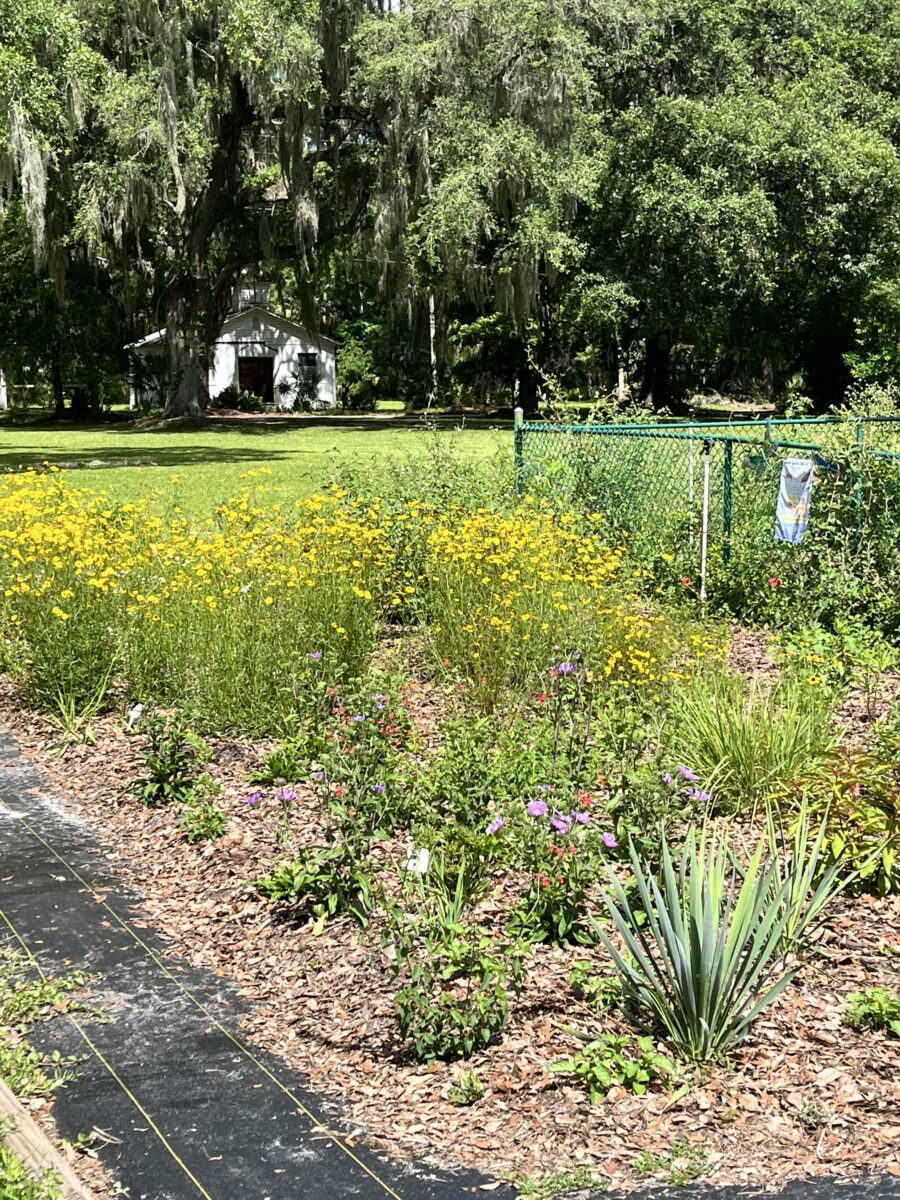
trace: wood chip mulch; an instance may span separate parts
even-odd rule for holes
[[[900,1039],[852,1031],[840,1019],[848,995],[873,984],[900,987],[900,937],[900,897],[846,899],[836,904],[816,950],[799,977],[757,1023],[731,1063],[696,1075],[683,1092],[652,1092],[640,1098],[615,1088],[603,1104],[591,1105],[585,1093],[548,1069],[579,1044],[561,1026],[621,1031],[616,1018],[596,1014],[574,998],[567,980],[574,959],[593,959],[603,970],[603,952],[536,947],[528,964],[526,989],[514,1005],[511,1023],[498,1043],[472,1061],[488,1091],[473,1107],[456,1107],[447,1097],[460,1065],[420,1066],[397,1038],[392,1003],[395,987],[377,927],[364,939],[349,920],[329,921],[321,933],[276,919],[247,885],[285,856],[277,835],[281,813],[273,799],[247,806],[248,776],[261,759],[261,749],[244,741],[210,739],[229,832],[216,842],[189,845],[177,829],[178,813],[145,809],[124,789],[138,775],[142,738],[124,733],[122,714],[101,719],[92,727],[97,744],[73,746],[59,757],[52,732],[41,718],[26,708],[9,682],[0,682],[0,720],[17,735],[30,757],[44,768],[63,808],[86,824],[109,856],[111,868],[144,897],[143,915],[170,941],[173,955],[232,979],[255,1006],[243,1022],[248,1040],[281,1056],[305,1075],[316,1092],[342,1100],[345,1130],[442,1168],[468,1165],[495,1177],[534,1177],[582,1164],[621,1189],[639,1185],[633,1162],[644,1151],[662,1155],[679,1138],[707,1153],[710,1181],[771,1189],[801,1176],[852,1178],[873,1169],[900,1177]],[[291,834],[300,843],[314,844],[322,823],[311,794],[300,788]],[[402,844],[381,846],[387,872],[403,860]],[[486,908],[503,906],[504,879],[498,879]]]

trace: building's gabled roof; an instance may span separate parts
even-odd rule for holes
[[[333,349],[337,344],[335,340],[324,335],[313,336],[307,328],[301,324],[274,312],[270,309],[259,306],[252,306],[228,315],[222,325],[218,340],[249,314],[260,314],[289,333],[293,333],[321,346]],[[133,343],[126,345],[126,349],[139,351],[165,345],[166,329],[160,329]]]

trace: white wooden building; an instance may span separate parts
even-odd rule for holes
[[[232,311],[224,322],[214,347],[209,374],[209,391],[211,400],[232,387],[260,396],[268,408],[291,409],[298,394],[307,396],[315,408],[334,408],[336,404],[336,344],[332,339],[311,333],[302,325],[274,313],[268,306],[268,285],[244,283],[236,291]],[[140,360],[140,369],[135,371],[130,392],[130,404],[133,409],[160,405],[164,402],[166,385],[165,329],[155,332],[128,347]]]

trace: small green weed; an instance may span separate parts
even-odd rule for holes
[[[856,1030],[883,1030],[900,1038],[900,993],[881,986],[867,988],[863,993],[850,994],[844,1016],[844,1021]]]
[[[608,1181],[596,1175],[590,1167],[578,1165],[559,1172],[532,1178],[513,1179],[513,1185],[517,1188],[520,1199],[537,1200],[585,1200],[608,1187]]]
[[[814,1095],[807,1095],[802,1101],[797,1118],[798,1122],[806,1131],[811,1133],[820,1128],[828,1120],[828,1110],[820,1098]]]
[[[83,1011],[84,1006],[71,998],[72,993],[83,987],[88,978],[79,972],[54,980],[32,980],[27,978],[23,957],[9,951],[0,952],[0,1076],[17,1096],[45,1096],[76,1078],[58,1052],[54,1052],[48,1059],[23,1040],[23,1036],[36,1022],[66,1010]]]
[[[304,737],[285,741],[274,751],[267,755],[261,768],[249,777],[250,782],[268,785],[277,785],[300,782],[306,779],[309,771],[309,758]]]
[[[641,1096],[653,1082],[669,1083],[675,1074],[675,1065],[670,1059],[656,1051],[652,1037],[646,1036],[638,1037],[634,1042],[627,1036],[606,1034],[590,1042],[571,1058],[552,1063],[549,1069],[554,1073],[575,1075],[587,1086],[592,1104],[603,1101],[612,1087],[619,1086]]]
[[[452,1103],[461,1106],[468,1106],[474,1104],[482,1098],[486,1090],[483,1082],[475,1069],[471,1068],[459,1073],[454,1084],[448,1089],[448,1097]]]
[[[667,1152],[662,1154],[642,1153],[634,1160],[633,1170],[641,1178],[663,1175],[670,1186],[680,1186],[698,1179],[707,1174],[709,1169],[709,1152],[704,1146],[690,1143],[684,1139],[676,1139],[671,1143]]]
[[[178,827],[184,831],[187,841],[192,843],[202,840],[214,840],[222,836],[227,831],[227,814],[217,805],[211,794],[204,796],[198,793],[187,805]],[[209,776],[202,776],[201,782]]]
[[[587,1004],[590,1008],[600,1011],[611,1011],[621,1003],[623,993],[620,978],[610,975],[602,976],[596,974],[595,964],[585,960],[578,960],[573,963],[569,977],[569,986],[575,998]]]

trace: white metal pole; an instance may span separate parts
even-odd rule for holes
[[[706,601],[706,583],[709,513],[710,471],[710,456],[711,444],[708,440],[703,442],[703,490],[701,542],[700,583],[700,601]]]

